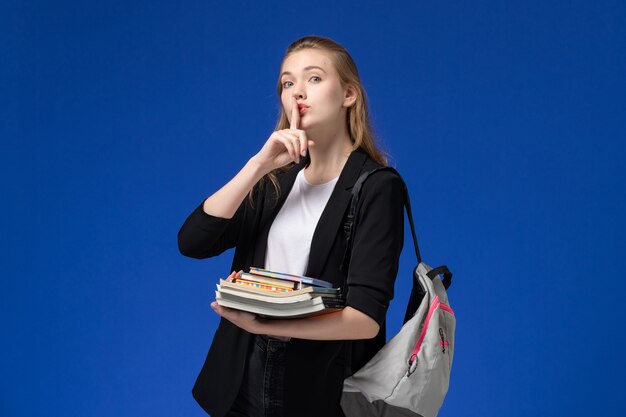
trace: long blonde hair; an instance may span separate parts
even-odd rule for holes
[[[354,150],[360,147],[374,160],[380,164],[387,166],[387,155],[377,147],[375,136],[370,121],[367,105],[367,97],[358,72],[356,64],[346,49],[332,39],[318,36],[305,36],[295,41],[289,45],[281,62],[281,67],[285,60],[290,54],[306,49],[316,49],[327,53],[339,76],[341,86],[351,85],[358,91],[355,103],[346,112],[348,131]],[[275,188],[277,197],[280,195],[280,187],[276,177],[277,173],[291,168],[296,162],[292,162],[282,167],[275,169],[264,176],[260,185],[271,182]],[[274,130],[280,130],[289,128],[290,124],[283,106],[280,105],[279,116]],[[279,100],[282,94],[282,84],[279,76],[276,87]],[[250,201],[252,205],[252,189],[249,194]],[[311,162],[308,152],[306,158],[310,160],[305,163]]]

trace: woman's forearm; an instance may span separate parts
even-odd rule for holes
[[[253,156],[246,164],[230,181],[204,201],[203,208],[204,212],[217,217],[226,218],[232,218],[248,193],[254,186],[265,174]]]
[[[360,311],[349,306],[337,312],[299,319],[257,319],[255,333],[266,334],[277,336],[285,336],[303,339],[318,340],[346,340],[367,339],[375,337],[380,329],[378,323],[368,316]]]

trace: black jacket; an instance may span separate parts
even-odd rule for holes
[[[385,316],[394,288],[403,241],[404,221],[402,183],[400,178],[388,171],[378,172],[367,180],[362,189],[354,232],[349,269],[345,271],[338,270],[346,245],[343,225],[350,200],[352,187],[361,173],[380,166],[359,147],[350,154],[319,220],[313,235],[306,275],[330,281],[337,287],[341,286],[346,275],[348,288],[346,304],[372,317],[381,327],[377,336],[372,339],[356,340],[310,340],[294,338],[288,343],[285,400],[286,416],[343,416],[339,405],[344,378],[355,372],[369,360],[386,342]],[[269,228],[289,193],[299,170],[303,168],[308,158],[302,158],[299,163],[278,175],[281,191],[278,201],[273,186],[269,182],[261,190],[258,183],[253,187],[254,207],[249,204],[247,195],[231,220],[213,216],[203,212],[203,202],[187,217],[178,234],[179,250],[183,255],[199,259],[217,256],[227,249],[236,247],[231,269],[248,271],[250,266],[263,267]],[[203,409],[213,417],[223,417],[236,399],[253,335],[221,318],[205,362],[192,390],[193,396]]]

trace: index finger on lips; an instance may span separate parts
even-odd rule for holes
[[[296,129],[298,128],[299,120],[299,112],[296,97],[292,95],[292,107],[291,112],[290,129]]]

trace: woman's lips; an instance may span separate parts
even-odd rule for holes
[[[308,107],[299,107],[299,112],[301,115],[305,113],[308,109]]]

